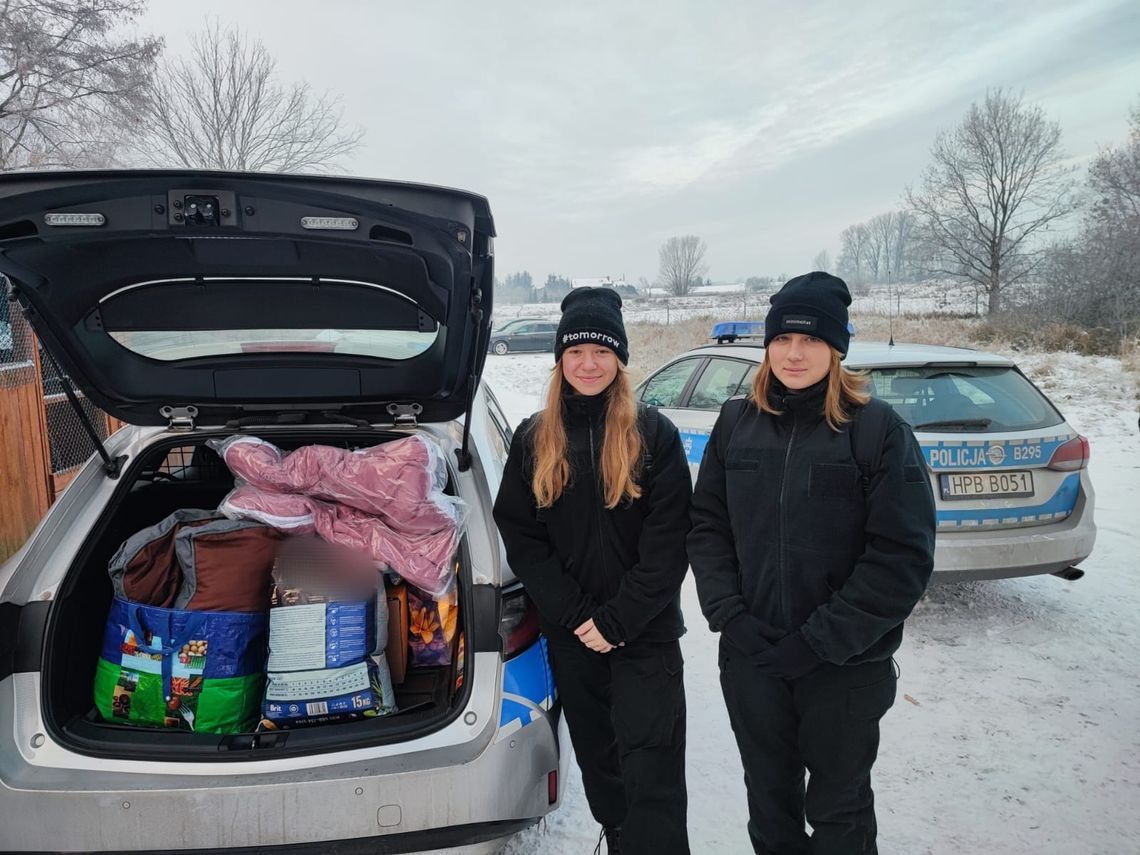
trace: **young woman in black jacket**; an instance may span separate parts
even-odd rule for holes
[[[563,708],[591,812],[603,828],[609,851],[628,855],[686,853],[685,712],[680,639],[684,629],[678,594],[686,570],[685,541],[689,526],[690,474],[676,427],[656,411],[639,409],[624,369],[629,354],[619,295],[608,288],[573,290],[562,303],[563,314],[556,337],[554,367],[544,408],[522,423],[514,436],[493,512],[512,568],[537,606]]]
[[[921,451],[909,427],[886,404],[869,396],[867,379],[841,366],[849,343],[847,307],[852,300],[844,281],[819,271],[789,280],[773,298],[765,329],[766,355],[747,398],[725,403],[708,441],[694,493],[688,550],[703,611],[714,631],[721,633],[720,662],[722,688],[745,770],[751,842],[756,853],[875,854],[876,828],[870,775],[879,745],[879,720],[893,704],[897,682],[891,657],[901,642],[903,622],[923,593],[933,568],[935,514],[932,494]],[[856,459],[855,432],[877,428],[875,464]],[[805,813],[813,835],[805,833]]]

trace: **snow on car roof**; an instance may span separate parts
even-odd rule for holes
[[[1007,357],[963,347],[906,343],[890,344],[886,342],[852,342],[845,364],[852,368],[868,368],[904,365],[924,365],[930,363],[954,363],[996,366],[1014,366],[1014,362]],[[697,353],[729,352],[756,361],[762,360],[765,348],[754,343],[704,344],[688,352]]]

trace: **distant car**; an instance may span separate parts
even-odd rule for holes
[[[534,352],[553,351],[558,322],[541,319],[516,319],[492,331],[489,341],[489,350],[497,355],[504,355],[511,352]]]
[[[935,495],[938,520],[935,563],[936,580],[987,579],[1053,573],[1075,577],[1071,569],[1091,553],[1095,538],[1093,489],[1088,474],[1089,442],[1071,428],[1053,404],[1006,357],[962,348],[906,344],[854,342],[844,364],[868,372],[874,394],[889,403],[912,426],[923,451]],[[694,480],[710,433],[723,401],[747,393],[765,350],[755,342],[702,346],[683,353],[653,372],[637,389],[638,399],[660,409],[679,426]]]
[[[506,836],[536,823],[558,805],[571,755],[535,608],[511,572],[490,515],[512,437],[506,416],[480,380],[491,319],[470,309],[475,286],[492,297],[494,224],[488,202],[475,194],[418,185],[313,176],[172,171],[13,173],[0,177],[0,268],[60,371],[45,372],[45,394],[62,392],[69,377],[89,401],[129,425],[103,440],[21,549],[0,567],[0,852],[416,852],[463,845],[465,853],[498,851]],[[123,540],[181,509],[213,510],[234,487],[234,477],[206,442],[247,430],[287,450],[314,443],[359,450],[415,434],[430,439],[447,462],[447,492],[462,499],[470,516],[455,554],[458,648],[447,665],[411,666],[395,691],[399,713],[307,728],[222,734],[130,726],[93,705],[101,659],[123,651],[107,621],[114,590],[106,567]],[[164,674],[185,630],[170,617],[167,630],[148,628],[133,610],[131,636],[147,641],[140,668]],[[181,213],[207,204],[218,217],[194,219]],[[329,713],[326,702],[301,702],[311,716]],[[228,678],[229,661],[215,657],[214,677]],[[127,702],[137,685],[124,670]],[[401,650],[409,640],[395,635],[388,646]],[[251,692],[233,681],[231,697]]]

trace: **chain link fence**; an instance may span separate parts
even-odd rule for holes
[[[87,460],[95,451],[90,437],[84,428],[76,411],[65,392],[65,384],[74,385],[39,343],[30,326],[11,297],[10,282],[3,280],[3,298],[0,302],[0,386],[12,388],[34,382],[38,384],[42,396],[47,428],[52,475],[56,476],[67,473]],[[76,390],[76,397],[100,440],[108,437],[109,427],[107,415]],[[36,376],[37,360],[40,374]]]

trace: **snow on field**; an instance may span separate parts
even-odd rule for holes
[[[659,288],[651,288],[647,294],[623,298],[623,314],[626,324],[649,322],[659,323],[709,315],[728,320],[763,320],[768,308],[770,292],[745,293],[740,285],[703,287],[685,298],[670,297]],[[906,313],[953,313],[972,312],[977,308],[973,296],[967,294],[959,287],[929,283],[895,285],[873,285],[854,295],[852,311],[866,315],[882,315]],[[498,325],[517,317],[555,319],[560,315],[558,303],[500,303],[494,308],[494,324]]]
[[[874,776],[883,855],[994,855],[1140,852],[1140,511],[1140,457],[1135,392],[1117,360],[1036,353],[1018,355],[1019,364],[1091,441],[1098,538],[1083,579],[1072,584],[1052,577],[934,586],[915,610],[897,658],[901,671],[898,700],[884,720],[882,748]],[[689,633],[683,638],[688,706],[689,835],[694,852],[749,853],[742,772],[720,692],[715,640],[701,616],[690,576],[682,592]],[[569,780],[563,805],[542,825],[515,837],[505,849],[508,854],[590,852],[598,836],[575,769]],[[550,354],[488,357],[485,376],[514,422],[535,410],[552,361]]]

